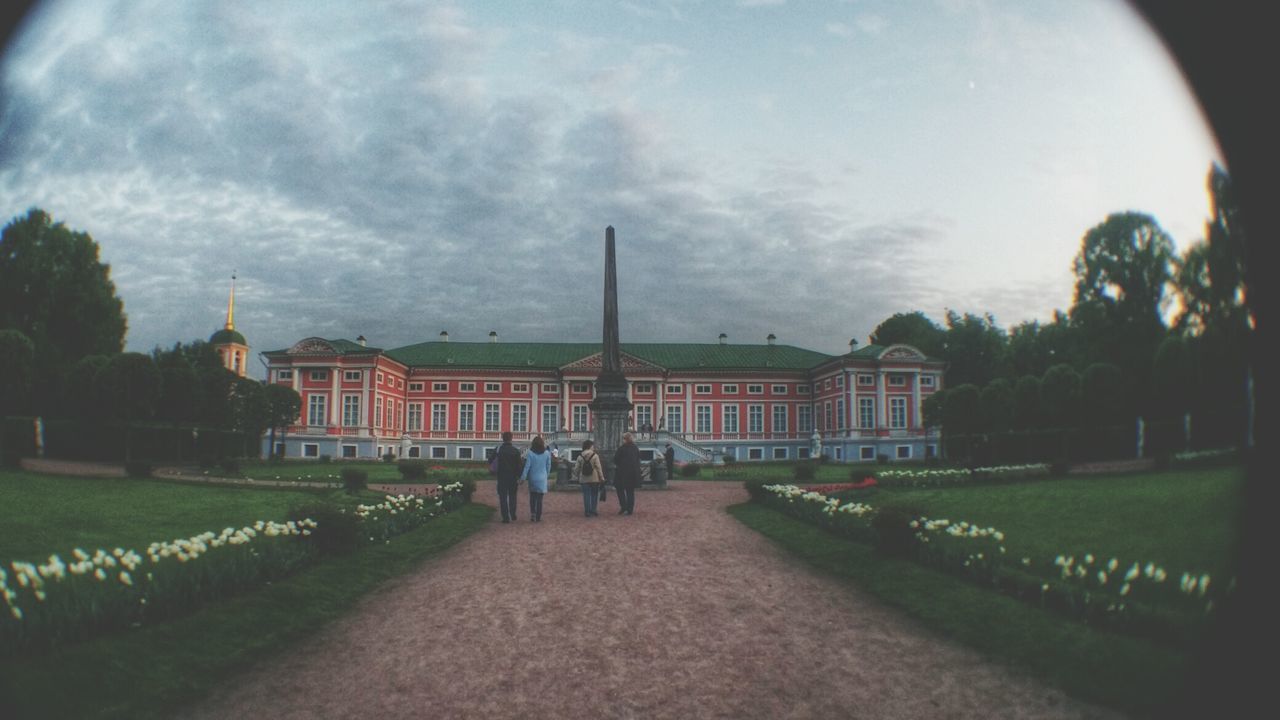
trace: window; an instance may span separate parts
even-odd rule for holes
[[[324,381],[328,380],[328,370],[312,370],[309,374],[310,380],[314,382]]]
[[[909,459],[912,457],[910,445],[899,445],[895,447],[896,459]]]
[[[772,424],[771,428],[773,433],[786,433],[788,429],[787,405],[772,405]]]
[[[342,452],[341,456],[344,458],[357,458],[357,446],[345,444],[342,447]]]
[[[459,385],[459,392],[475,392],[476,386],[475,382],[460,382]]]
[[[446,459],[446,447],[435,446],[430,448],[430,457],[433,459]]]
[[[876,459],[876,454],[874,446],[860,446],[859,451],[859,459],[863,461],[871,461]]]
[[[809,433],[813,431],[812,422],[812,414],[811,407],[807,405],[801,405],[797,407],[797,431],[801,433]]]
[[[359,370],[344,370],[343,377],[344,381],[349,382],[358,382],[362,380],[363,373]]]
[[[314,394],[309,396],[308,413],[308,425],[317,426],[327,425],[327,397],[323,395]]]
[[[379,428],[383,426],[383,399],[380,395],[375,398],[375,418],[374,425]]]
[[[843,429],[846,425],[845,403],[843,398],[836,400],[836,416],[838,429],[839,428]]]
[[[285,453],[286,447],[284,442],[277,442],[275,445],[275,455],[278,457],[284,457]]]
[[[937,446],[932,444],[926,446],[926,458],[933,458],[937,457]]]
[[[683,410],[682,406],[677,405],[667,406],[666,422],[667,430],[672,433],[683,433]]]
[[[906,379],[904,375],[898,374],[889,375],[889,386],[894,387],[905,387],[906,383]]]
[[[303,445],[303,457],[318,457],[318,444],[309,443]]]
[[[432,385],[432,390],[439,393],[448,392],[449,386],[448,382],[434,382]]]
[[[801,384],[797,385],[796,392],[800,395],[807,395],[811,394],[811,386],[808,384]]]
[[[360,425],[360,397],[357,395],[345,395],[343,398],[343,426],[348,427],[354,427]]]
[[[875,385],[874,375],[869,374],[859,374],[857,377],[857,386],[870,387]]]
[[[293,376],[293,370],[279,370],[277,373],[277,380],[292,380]]]
[[[694,390],[695,394],[711,394],[712,390],[712,386],[708,384],[696,384]]]
[[[840,375],[835,378],[835,383],[837,388],[844,388],[844,376]]]
[[[423,403],[419,402],[411,402],[408,406],[407,430],[412,431],[421,431],[423,418]]]
[[[518,433],[525,433],[529,431],[529,406],[525,404],[516,404],[511,406],[511,431]]]
[[[473,448],[469,447],[459,447],[457,450],[457,458],[463,460],[468,460],[473,459]]]
[[[724,405],[722,408],[722,431],[725,433],[735,433],[739,432],[739,409],[737,405]]]
[[[824,419],[823,430],[829,430],[833,428],[833,422],[832,403],[828,400],[824,405]]]
[[[501,383],[490,383],[486,382],[484,386],[484,390],[488,393],[492,393],[501,392]]]
[[[806,446],[801,447],[797,448],[797,458],[803,460],[811,458],[810,452],[810,448]]]
[[[858,425],[861,428],[871,429],[876,427],[875,418],[875,398],[863,397],[858,399],[858,410],[859,414]]]
[[[590,385],[587,383],[572,383],[571,389],[574,394],[588,394],[591,392]]]
[[[835,459],[838,461],[842,459],[842,447],[835,447]]]
[[[722,394],[738,394],[738,384],[722,384]]]
[[[785,395],[787,392],[787,386],[784,384],[773,384],[771,387],[772,394],[779,395]]]
[[[754,447],[752,448],[748,448],[748,460],[763,460],[763,448]]]
[[[559,385],[552,383],[543,383],[541,386],[541,392],[545,394],[559,394]]]
[[[763,416],[764,414],[762,405],[748,405],[748,432],[753,433],[762,433],[764,430],[764,425]]]
[[[772,451],[772,459],[777,460],[784,460],[788,458],[788,453],[787,448],[783,447],[775,447]]]
[[[923,389],[925,387],[930,388],[935,387],[935,377],[932,375],[921,375],[920,378],[920,385]]]
[[[831,384],[832,382],[830,378],[826,378],[824,382],[824,389],[831,389]]]
[[[497,403],[484,403],[484,432],[498,432],[500,429],[500,413],[501,405]]]
[[[420,382],[410,382],[409,385],[409,392],[422,392],[424,389],[424,383]]]
[[[421,448],[417,446],[411,446],[409,449],[408,457],[413,458],[421,458]]]
[[[589,411],[587,405],[575,405],[572,409],[572,431],[583,432],[588,431],[588,415]]]
[[[524,393],[526,394],[530,392],[530,385],[526,383],[513,383],[510,390],[514,393]]]
[[[473,403],[459,404],[459,414],[458,431],[473,431],[475,426],[475,407]]]
[[[899,397],[890,398],[890,410],[889,426],[893,429],[903,429],[907,427],[907,398]]]
[[[395,378],[395,386],[399,389],[404,389],[404,383],[403,379]]]
[[[395,401],[396,409],[395,421],[397,429],[403,427],[403,420],[404,406],[403,401],[397,400]]]
[[[637,405],[635,409],[637,428],[644,428],[653,424],[653,407],[649,405]]]
[[[556,432],[559,428],[560,423],[559,418],[559,406],[554,404],[543,404],[541,412],[541,432],[546,433]]]
[[[668,384],[665,391],[667,395],[676,395],[683,394],[683,384]]]
[[[447,430],[447,403],[432,403],[432,419],[431,430],[437,432],[442,432]]]
[[[763,385],[759,384],[748,384],[747,387],[747,394],[763,394]]]
[[[652,394],[654,391],[654,387],[652,383],[638,383],[633,387],[636,394]]]
[[[710,405],[697,405],[695,408],[695,432],[700,433],[710,433],[712,430],[712,409]]]
[[[376,373],[376,380],[377,384],[383,384],[385,381],[385,376],[383,372],[380,371]]]

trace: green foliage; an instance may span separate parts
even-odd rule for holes
[[[1028,375],[1019,378],[1014,390],[1014,426],[1021,429],[1038,428],[1043,422],[1042,409],[1042,388],[1040,378],[1033,375]]]
[[[427,466],[426,461],[415,459],[401,459],[397,465],[402,478],[407,481],[420,481],[424,479],[426,474]]]
[[[983,431],[992,432],[998,432],[1005,431],[1011,428],[1013,424],[1015,408],[1015,399],[1012,385],[1002,377],[992,381],[981,391],[979,399],[979,410],[980,426]]]
[[[970,384],[965,384],[950,388],[946,393],[943,410],[943,423],[948,433],[957,434],[965,434],[973,432],[977,429],[980,392],[977,386]]]
[[[219,462],[219,466],[222,472],[228,477],[238,477],[242,475],[239,461],[234,458],[224,458]]]
[[[944,356],[944,349],[946,342],[946,332],[921,312],[916,311],[908,313],[897,313],[880,323],[869,338],[871,344],[885,346],[896,344],[904,344],[914,347],[929,357],[940,358]]]
[[[22,332],[12,329],[0,329],[0,417],[24,414],[29,410],[29,402],[34,389],[35,374],[34,369],[35,347],[31,340]]]
[[[700,473],[702,466],[700,463],[686,463],[680,467],[680,475],[683,477],[697,477]]]
[[[951,387],[967,384],[974,384],[981,387],[994,378],[1003,375],[1005,339],[1004,332],[996,325],[994,317],[988,314],[981,316],[970,313],[961,314],[948,310],[947,319],[946,347],[942,357],[947,361],[946,386]]]
[[[900,508],[883,508],[874,514],[871,520],[871,526],[876,536],[875,545],[877,550],[891,557],[910,557],[918,544],[915,531],[909,524],[918,517],[920,513]]]
[[[1121,370],[1116,365],[1108,363],[1094,363],[1085,370],[1081,383],[1081,394],[1083,405],[1089,409],[1089,416],[1095,424],[1105,425],[1116,424],[1130,420],[1126,415],[1123,399],[1125,395]]]
[[[1061,364],[1050,368],[1042,379],[1041,387],[1043,415],[1047,424],[1053,427],[1076,427],[1081,420],[1082,410],[1081,400],[1082,396],[1080,375],[1071,365]]]
[[[332,461],[332,456],[325,454],[321,454],[318,459],[318,463],[323,464],[330,464]]]
[[[926,427],[933,428],[937,428],[942,426],[944,421],[946,398],[949,390],[942,389],[936,391],[925,398],[922,403],[923,422]]]
[[[808,483],[813,482],[817,470],[816,465],[812,462],[802,462],[795,465],[793,471],[795,481],[799,483]]]
[[[310,501],[290,507],[287,515],[288,519],[296,522],[306,519],[315,520],[316,526],[309,535],[304,537],[304,542],[312,546],[321,555],[341,555],[352,551],[364,543],[359,519],[351,510],[333,503],[320,501]]]
[[[104,398],[116,418],[128,422],[147,419],[153,414],[160,392],[160,375],[151,357],[140,353],[121,353],[111,357],[97,375],[96,381],[102,388]]]
[[[1191,398],[1191,390],[1194,386],[1194,376],[1191,357],[1188,344],[1182,337],[1170,336],[1161,343],[1154,358],[1152,383],[1156,399],[1152,406],[1156,415],[1165,417],[1182,415],[1190,408]]]
[[[368,483],[368,473],[362,469],[352,468],[342,468],[341,475],[344,487],[347,493],[352,494],[365,490]]]

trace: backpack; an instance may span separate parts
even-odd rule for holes
[[[582,456],[583,464],[580,475],[584,477],[591,476],[593,475],[593,464],[591,460],[595,455],[589,456],[585,455]]]

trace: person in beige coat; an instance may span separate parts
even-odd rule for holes
[[[582,489],[585,517],[592,517],[597,516],[597,509],[600,491],[605,480],[602,464],[597,452],[593,449],[593,440],[584,440],[582,448],[582,452],[574,466],[573,474]]]

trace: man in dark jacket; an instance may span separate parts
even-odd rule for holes
[[[519,451],[512,443],[512,434],[509,430],[502,433],[503,444],[498,448],[496,455],[497,461],[496,473],[497,483],[497,492],[500,504],[502,522],[507,523],[516,520],[517,508],[517,494],[518,480],[523,468],[523,460]]]
[[[670,442],[665,445],[665,449],[664,456],[666,468],[666,472],[668,480],[674,479],[674,464],[675,452]]]
[[[617,492],[620,507],[619,514],[632,515],[634,510],[635,492],[641,481],[641,463],[639,449],[635,444],[631,433],[624,433],[623,442],[615,452],[614,461],[614,485]]]

